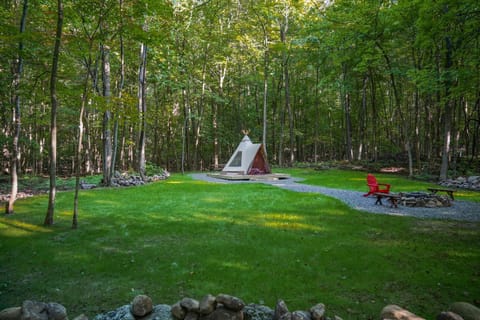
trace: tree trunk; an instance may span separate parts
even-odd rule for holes
[[[113,177],[117,160],[118,146],[118,142],[119,120],[120,115],[119,113],[123,111],[123,104],[122,97],[125,78],[125,54],[122,29],[123,31],[123,17],[121,17],[120,26],[121,29],[119,37],[120,47],[120,80],[118,86],[118,91],[117,95],[119,100],[119,109],[114,116],[113,140],[111,170],[110,175],[111,179]],[[119,8],[120,12],[123,12],[123,0],[119,0]]]
[[[146,74],[147,52],[147,46],[142,43],[140,49],[140,56],[139,79],[138,108],[139,115],[140,119],[139,126],[139,137],[138,160],[138,169],[142,180],[146,181],[146,162],[145,155],[146,133],[146,113],[147,109],[146,98]]]
[[[44,225],[53,225],[56,193],[56,178],[57,134],[57,113],[58,103],[56,86],[57,80],[58,66],[63,24],[63,5],[62,0],[57,0],[58,11],[56,35],[54,48],[50,82],[51,108],[51,119],[50,126],[51,134],[49,159],[50,157],[50,179],[49,196],[47,213],[44,221]]]
[[[111,113],[109,104],[110,104],[111,89],[110,84],[111,80],[110,75],[110,67],[109,48],[103,44],[101,45],[102,63],[103,95],[105,98],[106,109],[104,112],[102,125],[103,131],[103,156],[102,160],[103,174],[103,183],[106,187],[111,185],[112,157],[112,146],[110,125],[111,117]]]
[[[367,92],[368,76],[366,73],[363,78],[362,95],[362,106],[361,111],[359,117],[359,132],[358,137],[359,135],[358,149],[357,160],[362,160],[362,157],[364,152],[366,127],[367,127],[366,121],[367,117]]]
[[[14,214],[14,203],[15,203],[18,191],[18,173],[20,162],[21,153],[20,151],[19,144],[21,129],[21,105],[19,89],[23,68],[23,40],[19,41],[17,58],[15,64],[15,70],[13,83],[14,95],[14,124],[15,128],[14,133],[12,148],[11,175],[11,191],[9,200],[6,207],[6,214]],[[22,14],[20,24],[20,36],[25,32],[26,19],[28,8],[28,0],[24,0]]]
[[[264,38],[264,59],[263,64],[264,62],[263,79],[263,122],[262,139],[262,143],[264,147],[265,155],[267,155],[267,143],[266,145],[267,137],[267,111],[268,83],[268,36],[266,35],[266,31],[264,30],[265,33]]]
[[[314,131],[314,159],[315,165],[318,161],[319,155],[319,140],[320,142],[319,135],[320,111],[319,90],[319,67],[317,64],[315,71],[315,98],[314,102],[315,110]]]
[[[347,67],[345,63],[343,65],[343,77],[342,92],[341,97],[342,95],[343,102],[345,121],[345,147],[346,159],[349,161],[353,160],[352,136],[351,125],[350,102],[350,95],[347,89],[346,81],[347,73]]]
[[[289,145],[290,153],[289,166],[293,165],[295,158],[295,151],[294,128],[293,113],[290,101],[290,82],[288,64],[288,56],[284,48],[282,52],[282,59],[283,73],[285,100],[285,108],[288,115],[289,125]],[[280,26],[280,37],[282,42],[286,47],[286,35],[288,31],[288,12],[284,15],[284,20]]]
[[[78,229],[78,198],[80,186],[80,180],[82,156],[83,136],[84,128],[83,123],[83,119],[84,113],[88,92],[89,75],[89,71],[87,69],[86,75],[83,94],[82,93],[81,108],[79,114],[79,125],[77,145],[75,167],[75,174],[76,178],[74,200],[74,206],[72,222],[72,229]],[[89,68],[90,64],[86,67]]]
[[[452,113],[453,108],[451,99],[450,95],[451,77],[448,73],[451,68],[453,64],[452,59],[452,45],[450,37],[447,36],[445,39],[446,47],[446,57],[445,68],[446,72],[445,89],[445,98],[444,123],[443,143],[442,152],[442,158],[439,179],[442,181],[447,179],[451,141],[452,131]]]
[[[371,69],[369,69],[371,90],[371,98],[372,114],[372,118],[370,122],[372,124],[372,147],[369,149],[374,149],[372,150],[373,156],[373,161],[377,161],[378,152],[377,139],[377,125],[373,125],[377,123],[378,114],[377,116],[376,91],[376,83]]]

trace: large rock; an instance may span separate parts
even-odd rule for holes
[[[219,294],[216,298],[217,303],[222,305],[228,309],[235,311],[239,311],[243,309],[245,305],[245,303],[239,298],[230,295],[224,294]]]
[[[154,306],[153,310],[150,314],[145,317],[142,318],[142,320],[174,320],[174,319],[171,312],[171,308],[169,305],[162,304]]]
[[[117,310],[110,311],[106,313],[100,314],[95,316],[93,320],[135,320],[134,316],[131,312],[131,305],[125,305],[123,306],[116,309]]]
[[[1,311],[0,312],[0,320],[20,320],[22,312],[22,308],[20,307],[11,307],[13,308],[8,308]]]
[[[320,303],[310,308],[310,313],[313,320],[324,320],[325,318],[325,305],[322,303]]]
[[[79,315],[74,318],[73,320],[88,320],[88,317],[84,314],[83,313]]]
[[[243,310],[245,320],[271,320],[273,319],[274,311],[270,308],[266,306],[262,305],[253,304],[249,304],[244,307]]]
[[[188,311],[195,312],[199,312],[199,303],[197,300],[190,298],[184,298],[180,301],[180,305]]]
[[[46,303],[34,301],[27,300],[23,302],[22,307],[22,311],[21,320],[48,320],[47,308],[47,304]]]
[[[67,319],[67,313],[66,309],[63,305],[54,302],[48,303],[27,300],[23,302],[22,307],[18,307],[10,308],[4,310],[0,312],[0,319],[3,320],[63,320]]]
[[[201,299],[199,305],[199,310],[200,314],[205,315],[212,313],[215,309],[217,304],[217,300],[216,299],[213,295],[209,294],[208,294]]]
[[[291,313],[291,320],[312,320],[310,313],[305,311],[295,311]]]
[[[283,300],[279,300],[276,305],[274,313],[273,320],[282,320],[289,317],[288,316],[288,315],[292,316],[291,315],[286,304]]]
[[[208,315],[200,318],[202,319],[200,320],[244,320],[243,312],[241,311],[236,311],[222,307],[217,307],[217,309]]]
[[[67,312],[66,308],[62,305],[58,303],[53,302],[47,304],[46,307],[47,312],[49,320],[63,320],[67,319]]]
[[[480,320],[480,309],[473,305],[469,303],[465,302],[455,302],[450,306],[448,311],[450,311],[459,315],[465,320]]]
[[[131,304],[131,310],[132,314],[136,317],[142,317],[152,312],[153,310],[153,306],[152,299],[149,297],[145,295],[137,295],[133,300]]]
[[[191,311],[187,312],[185,317],[184,320],[198,320],[199,318],[199,314],[196,312]]]
[[[446,311],[448,312],[442,312],[437,316],[436,320],[464,320],[461,316],[457,314],[450,311]]]
[[[402,308],[396,305],[386,305],[381,312],[380,319],[397,320],[425,320],[425,319],[418,316],[405,309]]]
[[[171,314],[177,319],[182,320],[185,318],[186,314],[186,309],[182,307],[180,301],[171,306]]]
[[[471,176],[467,178],[467,182],[471,183],[472,184],[476,184],[480,182],[480,176]]]

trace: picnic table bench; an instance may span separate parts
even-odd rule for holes
[[[375,205],[383,205],[381,200],[383,199],[381,198],[387,198],[387,199],[391,204],[391,206],[389,207],[394,208],[392,207],[398,208],[398,201],[401,200],[402,196],[400,194],[396,194],[386,193],[377,192],[373,194],[375,195],[377,199],[375,203]]]
[[[434,194],[436,194],[438,192],[444,192],[452,199],[450,200],[454,200],[454,193],[456,190],[444,188],[435,188],[431,187],[433,188],[428,188],[426,189]]]

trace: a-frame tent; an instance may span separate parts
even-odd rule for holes
[[[224,173],[233,173],[245,175],[267,174],[271,173],[271,171],[267,161],[265,150],[263,144],[253,144],[249,137],[245,135],[222,171]]]

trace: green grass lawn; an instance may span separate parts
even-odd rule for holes
[[[295,177],[299,177],[304,179],[302,183],[334,188],[368,192],[366,185],[366,173],[363,171],[330,169],[331,170],[322,170],[318,171],[310,169],[279,169],[278,172],[283,172],[288,173]],[[391,184],[390,192],[404,192],[421,191],[426,192],[428,187],[440,187],[433,183],[408,178],[405,176],[386,173],[374,173],[379,183],[387,183]],[[467,190],[459,190],[455,191],[455,199],[480,202],[480,192]]]
[[[336,314],[345,319],[375,319],[386,304],[395,303],[431,320],[453,301],[476,303],[480,300],[480,224],[376,215],[355,211],[337,200],[316,194],[297,193],[262,184],[213,184],[191,180],[189,176],[174,175],[168,180],[140,187],[81,191],[80,198],[79,230],[71,230],[73,192],[61,192],[57,195],[55,226],[48,228],[42,226],[47,206],[47,195],[17,201],[15,216],[0,216],[0,309],[19,305],[26,299],[58,302],[66,306],[71,319],[82,312],[90,317],[128,303],[136,294],[148,294],[156,304],[172,304],[186,296],[199,299],[206,294],[226,293],[238,296],[248,303],[264,303],[273,308],[278,299],[285,300],[291,311],[307,309],[319,302],[326,303],[328,315]],[[306,178],[305,183],[365,191],[365,173],[337,171],[299,170],[288,171],[293,175]],[[423,184],[397,176],[377,175],[378,180],[391,180],[394,192],[412,186],[419,189]],[[465,197],[478,201],[478,196],[466,193]]]

